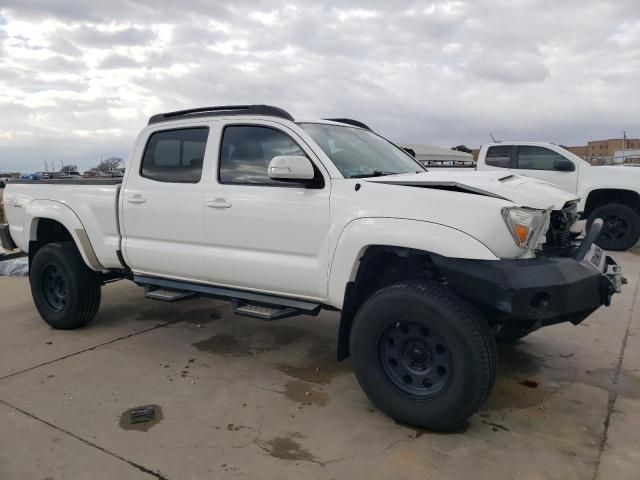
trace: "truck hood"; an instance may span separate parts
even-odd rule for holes
[[[579,198],[574,195],[564,191],[550,183],[529,177],[520,176],[507,172],[492,171],[480,172],[456,172],[450,170],[441,172],[430,171],[413,174],[402,174],[367,178],[365,181],[393,185],[402,185],[410,187],[427,188],[461,192],[462,193],[482,195],[510,201],[519,206],[540,209],[547,209],[551,207],[554,210],[562,209],[567,202],[574,201]]]

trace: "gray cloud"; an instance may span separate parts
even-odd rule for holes
[[[588,2],[573,0],[524,0],[496,5],[488,0],[439,2],[349,0],[322,5],[309,1],[290,6],[272,0],[240,0],[221,5],[205,0],[78,2],[70,0],[4,0],[0,15],[0,169],[39,169],[43,158],[60,157],[89,168],[102,155],[125,155],[137,131],[153,113],[195,106],[238,103],[271,103],[288,109],[297,117],[351,116],[365,121],[383,134],[401,142],[479,146],[491,132],[498,137],[554,141],[565,144],[579,144],[591,138],[619,136],[624,128],[632,136],[640,136],[640,120],[632,107],[640,74],[640,3],[635,0]]]

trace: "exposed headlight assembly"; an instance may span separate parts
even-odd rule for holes
[[[535,247],[541,234],[547,230],[550,216],[551,209],[545,210],[541,210],[522,207],[506,207],[502,209],[502,215],[513,238],[517,245],[522,248],[530,248]]]

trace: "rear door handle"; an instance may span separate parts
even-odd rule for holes
[[[147,200],[140,195],[138,194],[136,195],[134,195],[127,198],[127,200],[129,203],[140,204],[147,202],[145,201]]]
[[[211,208],[215,208],[224,209],[229,208],[233,205],[232,204],[227,202],[224,198],[217,198],[214,200],[206,201],[206,206]]]

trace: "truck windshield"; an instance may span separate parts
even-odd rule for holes
[[[426,171],[421,165],[398,147],[381,137],[370,131],[353,127],[311,123],[301,123],[300,125],[313,139],[333,162],[345,178],[355,178],[410,173],[417,173]]]

